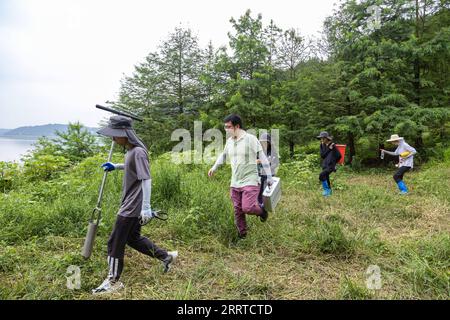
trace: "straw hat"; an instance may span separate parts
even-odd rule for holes
[[[399,135],[397,134],[393,134],[389,140],[385,140],[388,142],[391,142],[396,141],[403,140],[403,137],[399,137]]]

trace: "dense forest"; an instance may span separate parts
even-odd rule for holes
[[[207,48],[199,47],[199,40],[191,30],[178,27],[161,43],[157,51],[149,53],[145,59],[137,64],[133,73],[123,78],[119,96],[113,106],[137,113],[145,118],[145,123],[137,124],[138,132],[154,153],[159,154],[171,150],[170,133],[178,127],[193,130],[194,120],[202,121],[203,129],[222,127],[224,115],[235,113],[241,115],[247,128],[260,129],[279,129],[281,155],[285,162],[301,154],[300,147],[308,145],[321,130],[328,130],[338,142],[347,144],[346,163],[378,164],[379,149],[390,134],[398,133],[417,148],[420,161],[439,155],[450,134],[449,82],[450,40],[450,1],[367,0],[359,1],[350,0],[342,3],[324,23],[320,38],[306,39],[298,29],[281,30],[273,20],[265,26],[262,15],[255,15],[249,10],[238,18],[230,18],[229,47],[215,48],[211,42]]]

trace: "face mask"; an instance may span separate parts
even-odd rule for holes
[[[230,136],[232,136],[234,132],[234,129],[233,129],[229,128],[231,129],[225,129],[226,134]]]

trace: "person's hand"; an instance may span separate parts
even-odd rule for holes
[[[208,172],[208,177],[212,177],[214,175],[215,171],[212,169],[211,168]]]
[[[104,170],[105,171],[110,172],[108,171],[112,171],[116,169],[114,164],[110,162],[105,162],[107,163],[103,163],[101,166]]]
[[[148,210],[142,210],[140,216],[140,220],[139,220],[141,225],[144,225],[148,223],[153,217],[154,219],[154,215],[151,209],[146,209]]]
[[[259,159],[257,159],[256,162],[257,164],[261,164],[261,160]]]
[[[270,187],[273,185],[274,181],[272,177],[271,178],[267,180],[267,185]]]
[[[334,148],[335,144],[336,143],[330,143],[329,148],[330,150]]]
[[[379,149],[381,150],[379,151],[384,153],[385,151],[385,149]]]

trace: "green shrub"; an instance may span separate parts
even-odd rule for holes
[[[0,161],[0,191],[3,192],[7,192],[11,190],[16,186],[19,184],[21,173],[19,165],[17,163],[7,162]]]
[[[314,154],[317,155],[320,153],[320,145],[319,140],[314,140],[300,146],[299,148],[300,154],[297,156],[301,158],[300,159],[306,155]]]
[[[355,148],[356,150],[356,157],[363,163],[368,160],[375,159],[378,157],[378,144],[374,141],[372,140],[368,137],[362,137],[357,140]],[[348,149],[347,152],[348,154]]]
[[[44,180],[48,180],[57,177],[62,172],[69,166],[69,160],[62,156],[43,155],[36,158],[32,158],[25,161],[24,166],[24,175],[27,180],[31,181]]]
[[[351,164],[351,168],[355,171],[360,171],[362,168],[362,164],[361,160],[358,156],[354,155],[356,156],[353,156]]]
[[[286,163],[282,163],[279,168],[277,175],[281,177],[285,181],[289,181],[290,184],[296,186],[314,186],[317,182],[317,175],[313,172],[320,170],[320,156],[317,154],[306,154],[302,160],[297,160]]]

